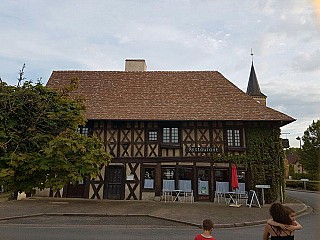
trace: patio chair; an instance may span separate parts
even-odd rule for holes
[[[239,186],[237,190],[236,188],[237,197],[239,202],[244,201],[245,204],[248,198],[248,193],[245,189],[245,183],[239,183]]]
[[[215,198],[215,202],[216,200],[219,204],[220,203],[220,199],[223,198],[224,198],[225,201],[226,199],[226,194],[224,193],[229,192],[229,182],[218,182],[217,180],[216,185]]]

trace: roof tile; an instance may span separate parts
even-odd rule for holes
[[[72,78],[79,78],[79,87],[72,94],[80,95],[85,98],[86,112],[86,118],[91,119],[130,120],[233,120],[250,121],[254,120],[259,121],[281,121],[283,125],[294,121],[293,118],[280,112],[260,104],[238,88],[217,71],[154,71],[136,72],[114,71],[53,71],[47,84],[50,88],[57,89],[63,86],[67,86]]]

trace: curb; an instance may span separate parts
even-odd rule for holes
[[[16,219],[23,218],[36,217],[46,215],[42,213],[37,213],[39,214],[22,215],[16,216],[6,217],[0,218],[0,222],[1,221]]]
[[[175,222],[192,226],[196,227],[201,229],[201,225],[198,224],[185,221],[168,218],[161,217],[153,215],[145,214],[107,214],[85,213],[39,213],[37,214],[24,215],[1,218],[0,217],[0,222],[2,221],[23,218],[35,217],[44,216],[80,216],[85,217],[83,216],[96,217],[147,217],[165,220],[173,222]],[[230,228],[241,227],[259,225],[264,224],[267,222],[267,218],[266,220],[260,220],[256,221],[239,223],[225,224],[214,224],[215,228]],[[308,208],[304,203],[304,209],[301,210],[297,212],[297,215],[300,216],[304,215],[304,213]]]
[[[303,209],[296,212],[296,216],[298,217],[302,215],[306,215],[303,213],[307,212],[308,209],[312,209],[311,207],[307,205],[303,202],[297,199],[294,200],[296,201],[300,204],[303,205]]]
[[[147,217],[165,220],[184,224],[201,228],[201,225],[184,221],[173,219],[156,216],[147,214],[110,214],[82,213],[39,213],[37,214],[23,215],[8,217],[0,218],[0,223],[1,221],[10,220],[24,218],[34,217],[45,216],[79,216],[86,217],[84,216],[93,217]],[[225,224],[228,225],[230,224]]]
[[[196,223],[169,218],[162,217],[154,215],[146,214],[108,214],[88,213],[39,213],[35,214],[23,215],[7,217],[0,218],[0,222],[2,221],[15,219],[32,217],[47,216],[89,216],[94,217],[92,216],[99,217],[147,217],[165,220],[173,222],[175,222],[199,228],[201,228],[201,225]],[[215,228],[232,228],[250,226],[265,224],[267,221],[267,219],[263,220],[254,221],[238,223],[222,224],[214,224]],[[312,208],[301,201],[294,199],[300,204],[304,206],[301,210],[297,211],[297,217],[299,217],[303,215],[308,214],[311,212]]]
[[[201,229],[202,228],[201,224],[198,224],[185,221],[168,218],[166,218],[158,216],[146,214],[111,214],[81,213],[40,213],[36,214],[24,215],[8,217],[0,218],[0,222],[2,221],[16,219],[33,217],[46,216],[79,216],[86,217],[84,216],[93,217],[147,217],[165,220],[169,221],[183,224],[196,227]],[[223,224],[214,224],[215,228],[229,228],[240,227],[258,225],[266,223],[267,220],[258,220],[260,221],[246,222],[241,223]]]

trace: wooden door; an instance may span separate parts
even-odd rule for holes
[[[109,166],[106,172],[107,176],[106,175],[107,182],[105,192],[105,198],[110,199],[116,200],[120,200],[124,199],[124,167],[122,166]]]
[[[84,198],[85,194],[85,181],[81,181],[83,182],[78,182],[74,184],[70,183],[68,184],[67,188],[67,192],[66,197],[69,198]]]

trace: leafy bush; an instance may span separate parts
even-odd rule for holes
[[[304,189],[304,183],[303,181],[295,180],[287,180],[286,182],[286,186],[290,188],[299,189]],[[310,182],[306,182],[306,190],[313,191],[320,191],[320,181],[308,181]]]

